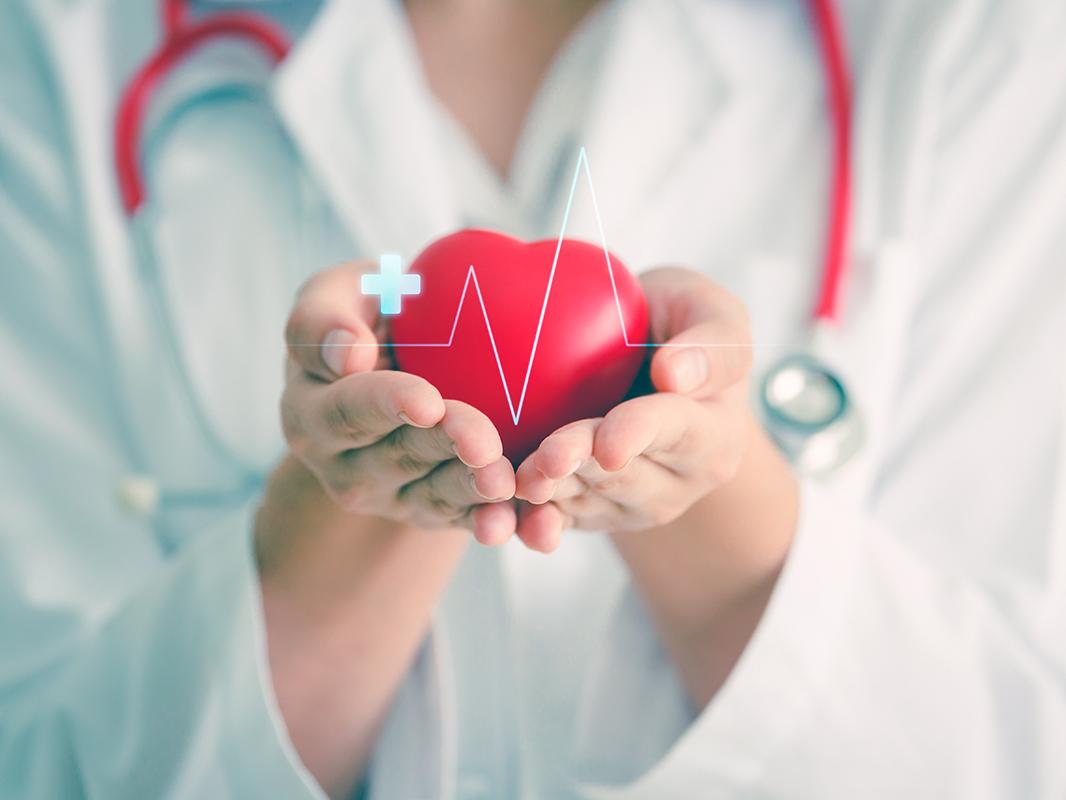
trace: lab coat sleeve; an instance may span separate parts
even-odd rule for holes
[[[599,673],[622,676],[597,682],[588,703],[594,714],[582,730],[585,791],[589,797],[625,799],[758,796],[821,797],[1059,797],[1066,788],[1066,767],[1060,753],[1066,737],[1066,700],[1062,664],[985,591],[918,558],[864,513],[817,486],[806,485],[798,535],[768,609],[734,671],[708,707],[696,716],[688,712],[669,664],[635,595],[626,596]],[[650,709],[647,723],[633,724],[632,702],[619,702],[620,692]],[[620,762],[619,749],[632,757]]]
[[[185,797],[250,798],[268,797],[317,798],[322,796],[285,739],[283,724],[271,698],[258,611],[257,583],[249,550],[249,514],[239,513],[201,534],[181,557],[145,570],[144,580],[99,621],[74,622],[81,609],[41,607],[40,600],[50,592],[47,563],[26,563],[25,547],[14,561],[29,571],[5,576],[5,617],[16,621],[5,633],[6,668],[20,656],[20,644],[9,635],[21,625],[58,623],[65,615],[71,628],[39,667],[4,683],[3,724],[0,734],[0,795],[28,799],[84,796],[106,798]],[[26,528],[4,532],[4,558],[19,546],[15,538],[31,533]],[[82,534],[100,535],[87,525]]]
[[[251,506],[217,518],[168,554],[146,521],[120,511],[114,487],[134,462],[123,422],[83,233],[62,113],[30,25],[14,3],[0,3],[0,382],[0,797],[36,800],[59,798],[322,798],[295,756],[272,700],[251,542]]]
[[[956,88],[940,106],[948,119],[938,133],[934,187],[920,244],[919,286],[894,414],[869,496],[857,497],[827,486],[804,484],[797,535],[763,618],[722,689],[699,714],[690,709],[639,598],[631,588],[623,598],[599,661],[590,672],[576,750],[584,796],[617,800],[696,797],[1057,798],[1066,796],[1066,410],[1062,345],[1066,338],[1066,246],[1061,221],[1066,199],[1066,94],[1058,77],[1064,74],[1061,5],[1029,3],[988,12],[992,46],[973,46],[957,69]],[[1057,24],[1022,42],[998,39],[998,22],[1022,9],[1043,9]]]

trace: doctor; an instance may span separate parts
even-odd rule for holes
[[[596,3],[341,0],[256,4],[295,44],[275,72],[240,41],[202,47],[167,80],[148,117],[141,153],[149,199],[131,224],[114,173],[113,120],[125,84],[162,36],[154,2],[0,2],[0,346],[5,369],[0,418],[0,797],[391,798],[1062,797],[1066,782],[1066,282],[1061,210],[1066,204],[1066,13],[1053,0],[841,1],[855,82],[851,278],[840,324],[814,342],[820,356],[840,369],[864,414],[865,447],[844,469],[819,482],[792,471],[748,412],[747,384],[809,330],[829,171],[824,88],[804,2],[621,0]],[[651,364],[656,393],[554,435],[514,473],[486,419],[389,366],[373,349],[293,347],[282,375],[282,329],[290,344],[370,342],[380,335],[371,305],[347,302],[378,252],[408,252],[461,225],[491,226],[525,238],[555,236],[579,145],[589,150],[610,246],[643,272],[658,340],[752,342],[751,349],[659,351]],[[595,215],[579,197],[567,235],[596,238]],[[203,2],[188,13],[209,16],[225,4]]]

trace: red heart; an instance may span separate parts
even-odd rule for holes
[[[607,260],[603,248],[577,240],[523,242],[485,230],[464,230],[435,241],[416,258],[409,270],[422,276],[422,294],[404,298],[402,313],[391,320],[395,359],[401,369],[428,379],[447,398],[463,401],[483,411],[499,429],[506,455],[516,465],[556,428],[578,419],[601,416],[622,399],[633,382],[644,356],[643,348],[626,345],[647,342],[648,316],[645,298],[637,280],[614,255]],[[543,307],[543,321],[538,339],[536,334]]]

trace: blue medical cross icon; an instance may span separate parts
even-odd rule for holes
[[[402,297],[408,295],[418,295],[421,291],[421,276],[413,273],[403,273],[401,257],[395,254],[382,254],[379,259],[380,273],[363,275],[361,279],[361,290],[364,295],[379,296],[380,310],[381,315],[396,315],[401,313]]]

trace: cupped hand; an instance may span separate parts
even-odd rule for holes
[[[360,293],[360,274],[375,267],[368,261],[333,268],[316,275],[302,289],[285,330],[288,348],[287,381],[281,404],[283,429],[291,452],[315,475],[331,499],[347,511],[384,517],[424,528],[466,527],[484,544],[498,544],[511,536],[517,525],[514,504],[515,476],[511,464],[503,457],[500,436],[488,417],[468,404],[445,399],[424,379],[391,369],[382,341],[382,325],[373,301]]]
[[[649,304],[652,340],[665,346],[656,348],[648,369],[656,393],[627,400],[601,418],[576,421],[550,434],[518,468],[516,495],[520,500],[518,534],[531,549],[553,551],[566,527],[617,532],[652,528],[671,522],[714,489],[730,481],[738,473],[754,424],[747,402],[751,358],[750,335],[746,310],[739,300],[698,272],[677,268],[661,268],[640,276]]]

